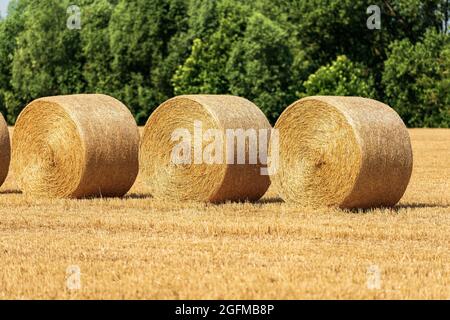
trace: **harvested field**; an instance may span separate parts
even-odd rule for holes
[[[410,133],[414,155],[414,166],[411,181],[404,197],[395,208],[356,211],[322,208],[305,208],[281,202],[272,190],[258,203],[232,203],[219,205],[161,201],[153,199],[140,178],[125,198],[77,200],[35,200],[19,193],[13,176],[8,177],[0,192],[0,299],[70,298],[77,299],[112,298],[161,299],[381,299],[450,298],[450,129],[411,129]],[[69,290],[66,284],[66,270],[71,265],[79,266],[81,273],[81,289]],[[368,289],[370,267],[380,270],[380,287]]]

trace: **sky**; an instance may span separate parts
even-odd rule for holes
[[[10,0],[0,0],[0,14],[2,17],[6,16],[7,11],[7,7]]]

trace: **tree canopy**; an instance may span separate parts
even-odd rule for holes
[[[203,93],[240,95],[254,101],[273,123],[285,107],[300,97],[319,94],[336,95],[354,95],[375,98],[390,104],[410,126],[450,127],[450,80],[449,0],[380,0],[380,29],[369,29],[366,23],[371,14],[366,10],[374,2],[363,0],[77,0],[12,0],[7,16],[0,20],[0,110],[9,123],[13,123],[19,113],[27,103],[38,97],[83,92],[108,94],[124,101],[141,125],[160,103],[175,95]],[[70,4],[80,7],[80,29],[67,27]]]

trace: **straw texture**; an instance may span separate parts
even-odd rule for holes
[[[210,129],[219,129],[224,133],[226,129],[271,129],[270,124],[260,109],[248,100],[239,97],[223,95],[186,95],[173,98],[160,105],[147,121],[142,138],[140,152],[140,166],[142,175],[149,186],[153,197],[177,200],[188,200],[209,202],[242,201],[247,200],[256,201],[266,192],[270,184],[269,178],[260,174],[261,163],[251,164],[242,164],[212,163],[195,163],[194,159],[190,164],[174,164],[171,155],[173,149],[178,142],[172,140],[172,134],[176,129],[185,128],[194,137],[194,121],[201,121],[203,133]],[[227,148],[224,138],[223,145],[224,159],[231,150]],[[210,142],[206,140],[202,144],[203,150]],[[246,159],[248,159],[248,145],[246,145]],[[192,142],[191,155],[195,153]]]
[[[138,157],[139,135],[137,125],[127,107],[117,100],[109,96],[97,94],[84,94],[78,95],[49,97],[38,99],[32,102],[21,112],[16,123],[12,141],[13,151],[12,168],[18,178],[18,182],[20,189],[29,195],[61,198],[65,197],[74,198],[97,196],[122,196],[129,190],[135,180],[138,170]]]
[[[6,179],[8,173],[10,162],[11,153],[9,133],[6,121],[0,113],[0,187]]]
[[[383,103],[370,99],[355,97],[316,96],[302,99],[294,103],[283,112],[275,126],[280,135],[280,157],[279,170],[271,179],[283,200],[314,206],[338,206],[342,208],[364,208],[395,205],[404,194],[411,175],[413,160],[409,135],[403,122],[395,111]]]

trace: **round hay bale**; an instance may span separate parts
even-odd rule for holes
[[[403,195],[409,182],[413,165],[412,151],[408,131],[398,114],[388,106],[375,100],[357,97],[316,96],[302,99],[293,103],[282,113],[274,128],[279,130],[279,143],[280,160],[277,173],[271,179],[280,196],[285,200],[313,206],[338,206],[342,208],[364,208],[395,205]]]
[[[165,102],[156,109],[145,124],[140,150],[140,163],[141,173],[154,197],[176,200],[187,200],[217,203],[227,201],[255,201],[264,195],[270,184],[268,176],[261,174],[261,163],[259,157],[257,163],[250,164],[249,157],[249,140],[245,139],[245,156],[246,162],[242,164],[227,160],[231,153],[237,156],[237,142],[232,145],[227,145],[226,130],[247,129],[258,131],[263,128],[270,134],[271,127],[265,116],[259,108],[251,102],[243,98],[224,95],[186,95],[173,98]],[[187,143],[185,151],[180,153],[186,161],[181,163],[172,161],[178,147],[182,143]],[[205,154],[211,145],[215,146],[212,159],[208,158]],[[193,139],[177,137],[173,135],[180,130]],[[216,132],[221,132],[222,140],[215,135],[207,136],[211,129]],[[215,140],[219,144],[212,144]]]
[[[10,140],[9,133],[6,121],[0,113],[0,187],[4,182],[8,173],[10,162],[11,153]]]
[[[138,157],[139,135],[137,126],[133,117],[125,105],[111,97],[99,94],[79,94],[81,95],[60,96],[41,98],[32,102],[22,111],[17,120],[12,140],[13,154],[12,168],[17,178],[17,182],[21,190],[30,195],[57,198],[79,198],[97,196],[107,197],[124,195],[131,187],[138,172]]]

